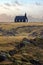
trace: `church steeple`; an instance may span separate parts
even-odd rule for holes
[[[26,13],[25,12],[25,17],[27,17]]]

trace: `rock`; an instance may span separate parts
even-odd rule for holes
[[[41,63],[39,61],[32,59],[31,58],[30,63],[32,63],[34,65],[41,65]]]
[[[1,55],[0,56],[0,62],[4,61],[6,59],[5,56]]]
[[[25,46],[25,44],[21,42],[21,43],[16,46],[17,49],[20,49]]]
[[[24,42],[22,41],[30,42],[30,40],[26,38],[25,38],[21,41]]]
[[[24,58],[21,58],[21,61],[24,62],[28,62],[28,60]]]
[[[9,54],[12,56],[18,52],[15,50],[11,50],[10,49]]]

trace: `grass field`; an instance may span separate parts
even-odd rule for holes
[[[0,54],[3,53],[1,54],[6,54],[4,55],[8,57],[5,58],[7,59],[1,62],[0,61],[0,65],[36,65],[34,63],[32,64],[30,60],[34,60],[37,61],[37,59],[40,64],[41,62],[41,65],[43,65],[43,24],[41,21],[40,23],[36,22],[38,23],[34,22],[36,23],[32,22],[30,23],[0,23]],[[11,56],[9,52],[11,51],[13,52],[11,52],[12,54]],[[16,54],[15,52],[16,50]],[[14,53],[15,54],[13,54],[13,53]]]

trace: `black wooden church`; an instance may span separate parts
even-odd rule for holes
[[[26,12],[24,16],[16,16],[14,22],[28,22],[28,19],[26,14]]]

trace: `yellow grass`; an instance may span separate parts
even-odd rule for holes
[[[22,41],[24,38],[28,38],[28,39],[34,39],[35,37],[32,36],[29,36],[29,34],[31,34],[36,31],[36,30],[34,30],[32,32],[28,34],[29,33],[23,32],[23,33],[18,34],[17,36],[0,36],[0,52],[2,49],[3,51],[9,51],[9,50],[12,50],[15,49],[15,46],[12,45],[12,44],[15,44],[15,42],[19,42]],[[40,22],[39,23],[38,22],[36,23],[36,22],[29,22],[29,23],[0,23],[0,28],[2,28],[3,30],[9,30],[13,28],[17,28],[22,26],[39,26],[40,25],[40,26],[43,26],[43,23],[42,22]],[[36,57],[34,57],[34,55],[36,52],[40,52],[42,55],[43,56],[43,49],[40,48],[38,47],[35,47],[35,46],[32,47],[32,46],[28,47],[28,48],[26,47],[26,49],[28,53],[25,53],[25,55],[27,56],[27,59],[30,56],[34,58],[36,58]],[[14,55],[13,57],[15,57],[15,58],[20,59],[22,58],[22,54],[20,54],[18,53]],[[9,64],[12,63],[12,62],[9,61],[5,61],[1,63],[0,64]],[[11,44],[7,46],[3,46],[3,45]],[[40,30],[40,29],[37,29],[37,31],[39,33],[39,31],[38,30]],[[43,57],[40,58],[43,61]],[[2,35],[2,33],[0,33],[0,35]],[[1,45],[2,45],[2,46]]]
[[[16,42],[17,41],[21,41],[22,39],[28,37],[26,36],[0,36],[0,44],[12,43]]]
[[[43,25],[43,22],[36,22],[38,23],[34,22],[31,22],[27,23],[0,23],[0,27],[2,27],[4,29],[8,29],[9,31],[9,29],[18,27],[25,26],[32,26]]]

